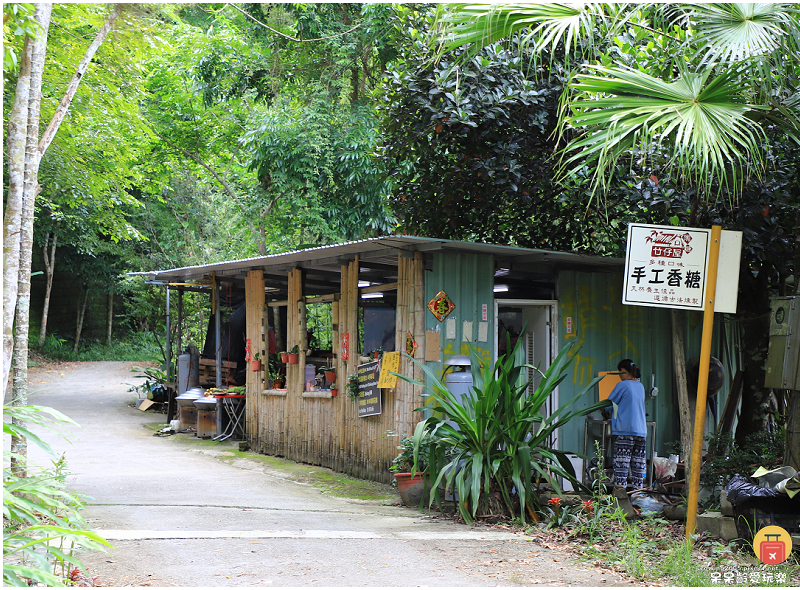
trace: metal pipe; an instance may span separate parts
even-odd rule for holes
[[[166,364],[166,373],[168,382],[172,382],[171,357],[170,324],[170,289],[167,285],[166,292]]]
[[[690,465],[689,493],[687,509],[686,538],[690,539],[695,532],[698,502],[704,426],[707,401],[708,383],[714,316],[714,308],[716,296],[717,273],[721,232],[721,226],[714,225],[710,237],[709,259],[703,322],[701,350],[699,369],[692,455]]]
[[[214,292],[216,294],[214,310],[215,316],[215,355],[216,373],[215,388],[221,388],[222,382],[222,368],[221,364],[222,360],[221,349],[221,331],[220,304],[221,286],[217,283],[215,277]]]
[[[177,332],[177,350],[179,356],[182,348],[182,334],[183,312],[183,290],[178,290],[178,309]]]

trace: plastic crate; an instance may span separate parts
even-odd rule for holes
[[[793,499],[788,498],[788,496],[771,498],[752,498],[741,504],[734,506],[734,514],[736,521],[737,534],[742,538],[752,541],[753,534],[765,526],[773,525],[783,527],[792,537],[800,536],[800,494]]]

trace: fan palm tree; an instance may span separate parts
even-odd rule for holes
[[[535,52],[548,48],[551,56],[563,52],[567,83],[560,131],[571,139],[562,152],[562,175],[569,175],[587,167],[595,172],[595,189],[602,188],[621,159],[636,158],[642,165],[654,151],[667,156],[675,177],[684,179],[709,196],[715,186],[736,194],[749,174],[760,176],[765,165],[766,125],[778,123],[789,135],[797,139],[800,122],[797,91],[786,82],[800,75],[800,22],[797,8],[790,4],[706,4],[702,5],[582,4],[450,5],[440,19],[445,27],[447,48],[473,43],[476,48],[521,32]]]

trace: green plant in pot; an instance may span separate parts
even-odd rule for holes
[[[590,381],[585,388],[549,416],[545,415],[545,403],[555,389],[567,376],[567,371],[577,352],[574,341],[564,347],[544,373],[525,363],[521,346],[525,339],[520,336],[511,353],[502,356],[492,365],[483,361],[478,350],[470,344],[470,355],[474,385],[466,395],[454,395],[431,369],[418,362],[432,386],[400,375],[404,380],[426,388],[426,406],[417,410],[434,409],[433,414],[418,424],[413,437],[415,470],[419,470],[423,458],[428,462],[427,471],[433,480],[428,505],[439,500],[439,485],[455,495],[460,513],[467,523],[472,523],[478,513],[505,514],[512,517],[539,519],[538,487],[545,482],[561,495],[559,478],[566,478],[576,489],[587,490],[577,479],[566,452],[550,448],[547,443],[551,435],[570,420],[611,405],[607,400],[578,409],[572,406],[598,382],[599,378]],[[542,378],[535,391],[529,394],[529,371],[539,373]]]
[[[299,345],[295,345],[287,352],[287,364],[298,364],[299,358]]]
[[[348,395],[351,399],[355,399],[359,395],[358,386],[358,377],[355,373],[348,376],[347,387],[347,391]]]
[[[414,442],[412,437],[404,437],[396,448],[400,451],[391,463],[390,470],[394,475],[402,501],[407,506],[422,506],[426,493],[430,483],[426,473],[427,467],[426,456],[430,442],[430,437],[424,437],[420,445],[420,451],[417,463],[417,469],[414,468]]]

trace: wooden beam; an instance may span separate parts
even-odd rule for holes
[[[358,290],[360,294],[364,294],[377,292],[381,292],[398,289],[398,282],[393,282],[395,283],[390,283],[361,288]]]

